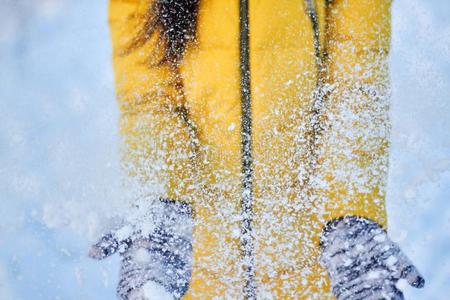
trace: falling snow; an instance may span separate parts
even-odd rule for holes
[[[142,232],[153,232],[154,222],[144,222],[152,211],[144,201],[132,203],[121,201],[137,195],[124,190],[120,167],[120,138],[117,131],[118,111],[115,100],[106,1],[80,1],[58,0],[27,1],[0,0],[0,88],[2,123],[0,127],[0,209],[2,221],[0,225],[0,297],[5,300],[46,299],[114,299],[118,277],[119,259],[115,257],[101,263],[87,259],[87,251],[98,236],[117,224],[124,218],[123,211],[135,204],[141,208],[126,216],[128,221],[140,223]],[[407,299],[445,299],[450,292],[448,281],[450,277],[450,205],[448,199],[450,188],[450,112],[449,100],[450,80],[450,5],[445,1],[395,0],[393,8],[392,48],[389,61],[392,86],[390,110],[392,125],[390,130],[391,142],[387,191],[389,232],[415,262],[428,281],[425,290],[412,290],[403,282]],[[352,124],[360,121],[380,138],[390,133],[363,118],[354,119],[357,108],[344,103],[328,119],[337,121],[346,115],[345,134],[354,137],[361,133]],[[270,229],[260,235],[266,237],[267,255],[276,252],[288,253],[289,249],[275,244],[272,236],[277,225],[269,213],[262,218]],[[371,185],[364,175],[345,171],[340,176],[358,183],[360,188]],[[158,194],[165,183],[155,182],[138,191],[138,195]],[[340,144],[331,155],[345,153],[344,158],[352,157],[345,144]],[[121,239],[129,236],[135,229],[123,226],[117,234]],[[145,294],[160,293],[158,286],[147,284],[144,289]],[[379,145],[375,139],[365,144],[365,151],[371,151]],[[365,86],[358,91],[359,95],[372,93],[375,87]],[[150,258],[139,250],[134,256],[143,263]],[[231,122],[226,128],[231,132],[237,132],[239,125]],[[284,81],[284,88],[291,88],[297,80]],[[383,175],[386,169],[371,170],[375,176]],[[396,257],[388,257],[386,264],[395,264]],[[232,234],[235,239],[241,234],[235,227]],[[382,122],[384,103],[377,120]],[[278,263],[289,264],[288,255]],[[284,226],[289,226],[294,220],[285,219]],[[234,209],[223,203],[223,211]],[[164,163],[152,165],[164,170]],[[374,279],[379,275],[374,272],[367,276]],[[320,178],[315,178],[317,185],[323,184]],[[277,136],[277,128],[273,128],[272,135]],[[232,222],[239,223],[237,216]]]

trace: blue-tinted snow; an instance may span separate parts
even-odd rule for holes
[[[105,220],[120,203],[117,122],[118,114],[114,99],[106,0],[0,0],[0,219],[0,299],[10,300],[42,299],[113,299],[118,269],[118,257],[100,263],[87,259],[85,255],[89,244],[106,225]],[[393,42],[391,56],[391,76],[393,85],[392,112],[393,127],[388,199],[390,232],[422,270],[427,280],[427,287],[421,291],[407,289],[407,299],[446,299],[450,293],[450,143],[450,7],[448,0],[396,0],[393,7]]]

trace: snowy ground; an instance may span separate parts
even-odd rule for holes
[[[120,204],[118,142],[116,131],[117,111],[114,98],[105,0],[0,0],[0,258],[0,299],[8,300],[45,299],[114,299],[118,267],[117,257],[101,263],[89,260],[85,256],[89,243],[107,225],[103,222]],[[421,291],[407,289],[407,299],[448,299],[450,291],[450,134],[450,7],[448,0],[395,0],[393,8],[393,46],[391,54],[391,74],[393,85],[392,113],[393,125],[391,164],[388,195],[390,232],[422,270],[427,280],[427,287]]]

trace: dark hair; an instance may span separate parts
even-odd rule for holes
[[[132,42],[129,48],[130,51],[143,46],[155,33],[159,33],[158,40],[158,47],[164,47],[163,56],[160,63],[178,64],[182,58],[188,43],[196,41],[196,33],[198,9],[200,0],[155,0],[146,13],[144,23],[138,34]]]

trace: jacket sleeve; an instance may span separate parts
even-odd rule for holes
[[[390,41],[390,0],[327,0],[325,60],[326,67],[325,88],[328,92],[325,102],[325,126],[321,140],[322,147],[318,158],[322,171],[319,180],[321,195],[324,200],[326,219],[332,219],[347,215],[354,215],[366,217],[386,227],[385,196],[385,188],[387,179],[389,126],[388,111],[390,97],[387,59]]]
[[[192,154],[192,148],[186,122],[180,115],[180,109],[183,105],[184,98],[180,93],[179,78],[173,68],[167,64],[161,63],[163,49],[158,41],[157,33],[141,47],[132,50],[130,46],[142,28],[144,20],[152,1],[140,0],[110,0],[109,7],[109,22],[111,31],[113,54],[113,63],[115,78],[117,99],[120,113],[120,132],[124,145],[122,162],[127,179],[126,184],[127,190],[131,190],[132,198],[167,198],[175,200],[188,201],[188,194],[191,167],[189,166]]]

